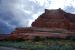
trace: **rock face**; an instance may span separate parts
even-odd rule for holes
[[[59,8],[60,9],[53,10],[49,10],[45,9],[45,12],[42,14],[32,23],[32,27],[20,28],[16,28],[15,31],[12,32],[10,36],[11,39],[15,39],[19,38],[26,39],[32,39],[36,36],[40,36],[49,37],[55,37],[56,38],[57,37],[62,38],[67,37],[65,36],[71,35],[72,32],[75,32],[75,23],[74,22],[75,20],[73,20],[74,17],[75,19],[75,14],[72,14],[65,12]],[[59,33],[59,34],[58,35],[58,33]],[[62,33],[62,34],[61,35],[61,33]],[[70,33],[71,34],[69,34],[69,33]],[[73,17],[73,18],[72,18],[72,17]]]
[[[11,34],[0,34],[0,40],[2,40],[9,39],[10,35]]]
[[[73,31],[71,30],[75,30],[75,23],[74,23],[69,19],[72,18],[72,14],[64,12],[64,11],[60,9],[54,10],[49,10],[45,9],[45,13],[43,13],[43,14],[39,16],[39,18],[35,20],[32,24],[32,27],[45,28],[60,28],[69,30]],[[73,16],[74,17],[75,17],[74,13]],[[67,17],[68,15],[69,17]],[[71,16],[69,16],[69,15],[70,15]]]

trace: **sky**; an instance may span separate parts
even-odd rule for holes
[[[16,27],[30,27],[32,22],[36,20],[34,19],[37,19],[40,14],[44,13],[44,9],[56,9],[60,8],[67,12],[75,14],[75,4],[74,6],[75,0],[0,0],[0,34],[7,34],[15,30]]]

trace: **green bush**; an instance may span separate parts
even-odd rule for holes
[[[25,41],[25,40],[21,38],[17,38],[16,41],[21,42],[21,41]]]
[[[49,40],[48,43],[51,43],[49,45],[44,42],[38,42],[38,43],[30,41],[19,41],[21,42],[17,41],[0,41],[0,46],[11,47],[19,48],[23,49],[32,50],[75,50],[75,45],[72,41],[62,40]],[[73,44],[68,44],[69,42]],[[61,43],[64,42],[64,44]],[[38,39],[39,39],[39,38],[38,37]],[[60,42],[60,43],[59,44],[59,42]]]
[[[33,41],[40,41],[42,39],[38,36],[34,37]]]

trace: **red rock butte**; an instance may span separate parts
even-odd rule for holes
[[[45,9],[45,12],[38,17],[32,24],[32,27],[28,27],[22,28],[24,27],[20,28],[16,28],[15,31],[14,30],[11,34],[11,38],[13,39],[18,38],[28,39],[32,39],[32,37],[37,36],[41,36],[54,37],[59,37],[64,38],[65,35],[66,37],[69,33],[74,32],[75,32],[75,24],[74,17],[75,19],[75,14],[68,13],[59,8],[60,9],[53,9],[51,10]],[[56,33],[60,33],[60,34],[56,34]],[[54,33],[54,34],[53,35],[53,33]],[[62,33],[63,34],[61,34],[61,33]],[[66,33],[67,33],[67,34],[66,35]]]
[[[32,23],[32,27],[45,28],[57,28],[64,29],[72,31],[74,30],[75,32],[75,23],[71,21],[66,17],[66,16],[69,14],[65,12],[59,8],[60,9],[54,10],[49,10],[45,9],[45,13],[44,13],[41,15],[40,15],[38,19],[37,19]],[[71,16],[74,17],[75,17],[75,16]]]

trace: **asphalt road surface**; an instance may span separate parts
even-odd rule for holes
[[[22,49],[18,49],[6,47],[0,47],[0,50],[20,50]]]

